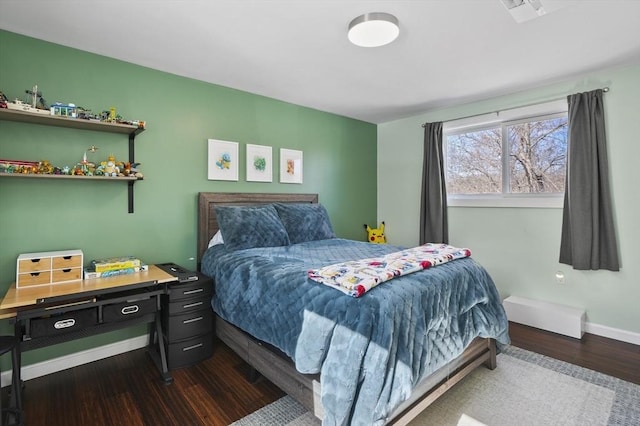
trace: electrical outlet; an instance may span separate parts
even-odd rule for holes
[[[565,276],[563,272],[559,271],[555,273],[556,282],[559,284],[565,284]]]

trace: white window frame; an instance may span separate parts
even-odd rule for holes
[[[446,158],[447,136],[456,133],[466,130],[473,131],[478,131],[501,126],[503,130],[502,141],[502,172],[503,186],[506,185],[501,194],[452,194],[447,196],[447,203],[449,207],[473,207],[538,208],[563,208],[564,194],[514,194],[508,193],[509,178],[508,155],[508,139],[504,133],[507,126],[539,119],[550,119],[567,113],[567,100],[559,100],[486,114],[451,121],[443,123],[444,154],[445,170],[447,170]]]

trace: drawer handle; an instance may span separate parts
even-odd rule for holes
[[[189,295],[201,292],[205,291],[204,290],[203,288],[199,288],[197,289],[196,289],[188,291],[184,291],[183,294],[184,295]]]
[[[73,257],[71,256],[63,256],[61,257],[65,260],[69,260]]]
[[[37,263],[41,261],[41,259],[39,258],[33,258],[35,259],[31,259],[32,264],[33,263]]]
[[[68,273],[72,270],[70,269],[62,269],[62,272],[67,273]]]
[[[40,272],[33,272],[29,274],[33,277],[38,277],[40,274]]]
[[[184,319],[183,324],[188,324],[194,322],[196,322],[204,319],[203,318],[201,315],[200,317],[196,317],[191,319],[185,320]]]
[[[201,301],[192,303],[184,305],[183,304],[183,309],[191,308],[194,307],[202,305],[204,303]]]
[[[137,305],[132,305],[130,306],[122,307],[121,312],[123,315],[131,314],[135,313],[139,311],[139,306]]]
[[[74,326],[76,322],[75,319],[71,318],[69,319],[61,320],[54,323],[54,328],[57,329],[62,329]]]
[[[203,343],[198,343],[198,344],[183,348],[183,352],[184,352],[201,347],[203,346]]]

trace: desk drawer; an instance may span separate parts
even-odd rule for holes
[[[167,345],[167,356],[168,366],[170,370],[190,366],[207,359],[212,356],[213,348],[213,333],[183,341]]]
[[[199,311],[191,312],[179,315],[164,317],[163,325],[168,341],[173,342],[204,334],[209,333],[213,330],[213,316],[211,307]]]
[[[35,338],[42,337],[53,336],[71,332],[95,325],[98,323],[96,308],[90,308],[58,314],[48,317],[32,319],[30,322],[31,326],[31,337]]]
[[[157,305],[156,296],[137,300],[132,300],[118,303],[103,305],[103,322],[111,322],[129,319],[131,318],[143,316],[147,314],[157,312]]]

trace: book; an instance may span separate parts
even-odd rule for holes
[[[148,271],[148,265],[142,263],[139,267],[135,267],[118,269],[104,271],[98,272],[94,270],[90,267],[84,270],[84,279],[90,279],[111,277],[121,275],[126,275],[131,274],[142,271]]]
[[[92,260],[90,264],[90,269],[96,272],[103,272],[111,270],[119,270],[123,269],[140,267],[142,263],[139,259],[132,256],[125,256],[123,257],[117,257],[101,259]]]

